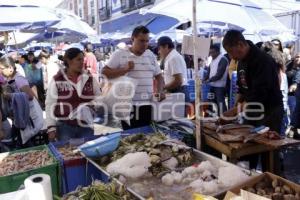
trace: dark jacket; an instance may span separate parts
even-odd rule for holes
[[[271,108],[275,106],[282,106],[282,95],[280,90],[279,77],[279,69],[277,65],[273,59],[267,54],[263,52],[255,46],[252,42],[248,41],[250,46],[250,50],[247,56],[244,60],[239,61],[238,68],[238,81],[239,93],[243,95],[245,102],[258,102],[263,104],[267,108]]]
[[[288,81],[288,85],[289,87],[294,84],[300,84],[300,67],[294,67],[294,62],[293,60],[287,64],[286,67],[286,73]],[[295,92],[289,92],[290,97],[295,95]]]
[[[239,61],[238,68],[238,91],[242,96],[242,100],[248,103],[259,103],[263,104],[265,117],[269,117],[275,108],[280,108],[277,110],[283,110],[282,94],[280,90],[279,75],[279,69],[275,61],[269,55],[262,51],[258,48],[251,42],[247,41],[250,46],[250,50],[248,54],[245,59]],[[259,108],[254,106],[251,108]],[[259,125],[261,123],[253,123]]]

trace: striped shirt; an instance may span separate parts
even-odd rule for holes
[[[153,91],[153,80],[155,76],[161,73],[161,71],[159,67],[155,56],[150,50],[146,50],[141,56],[136,56],[128,49],[117,50],[117,51],[113,53],[110,59],[107,64],[108,68],[115,69],[123,67],[127,65],[129,60],[134,62],[134,69],[126,74],[127,76],[132,78],[137,81],[137,86],[135,94],[133,98],[133,102],[135,105],[140,104],[146,104],[151,102]]]

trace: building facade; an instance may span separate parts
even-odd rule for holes
[[[97,30],[98,30],[99,26],[98,17],[98,0],[64,0],[56,7],[58,8],[65,9],[71,11],[78,16],[84,21],[86,22],[92,27]]]

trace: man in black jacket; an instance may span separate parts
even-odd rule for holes
[[[279,77],[279,68],[273,59],[254,45],[251,41],[246,41],[241,32],[234,30],[229,30],[224,37],[223,41],[223,45],[231,58],[239,61],[237,70],[238,76],[238,103],[241,104],[244,109],[244,123],[256,126],[264,125],[268,127],[272,130],[280,133],[282,119],[284,112],[282,98],[282,94],[280,90]],[[256,154],[243,159],[250,160],[250,168],[256,168],[258,157]],[[263,165],[263,170],[265,170],[265,166]],[[252,109],[250,113],[248,109]],[[264,157],[261,158],[265,161]],[[256,111],[252,110],[257,109]]]
[[[283,108],[282,95],[280,90],[279,77],[279,68],[273,59],[254,45],[251,41],[246,41],[242,34],[239,31],[233,30],[228,31],[223,40],[223,46],[232,58],[239,61],[237,73],[238,73],[238,93],[239,95],[238,102],[244,105],[243,107],[249,109],[257,109],[262,111],[252,112],[246,112],[245,117],[246,123],[256,126],[264,125],[270,127],[270,129],[279,133],[281,127],[280,127],[283,115]]]

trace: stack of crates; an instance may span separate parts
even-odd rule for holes
[[[211,85],[207,84],[203,83],[201,86],[201,100],[205,102],[207,102],[209,100],[210,86]],[[194,102],[195,100],[195,80],[189,80],[188,83],[188,94],[189,92],[191,102]]]
[[[205,83],[201,85],[201,99],[203,102],[207,102],[209,101],[210,89],[210,85],[206,83]]]
[[[230,95],[229,104],[229,108],[233,108],[235,103],[236,96],[238,88],[237,85],[237,71],[234,71],[232,74],[230,86]]]
[[[194,102],[195,100],[195,80],[188,80],[188,93],[190,98],[190,102]]]

